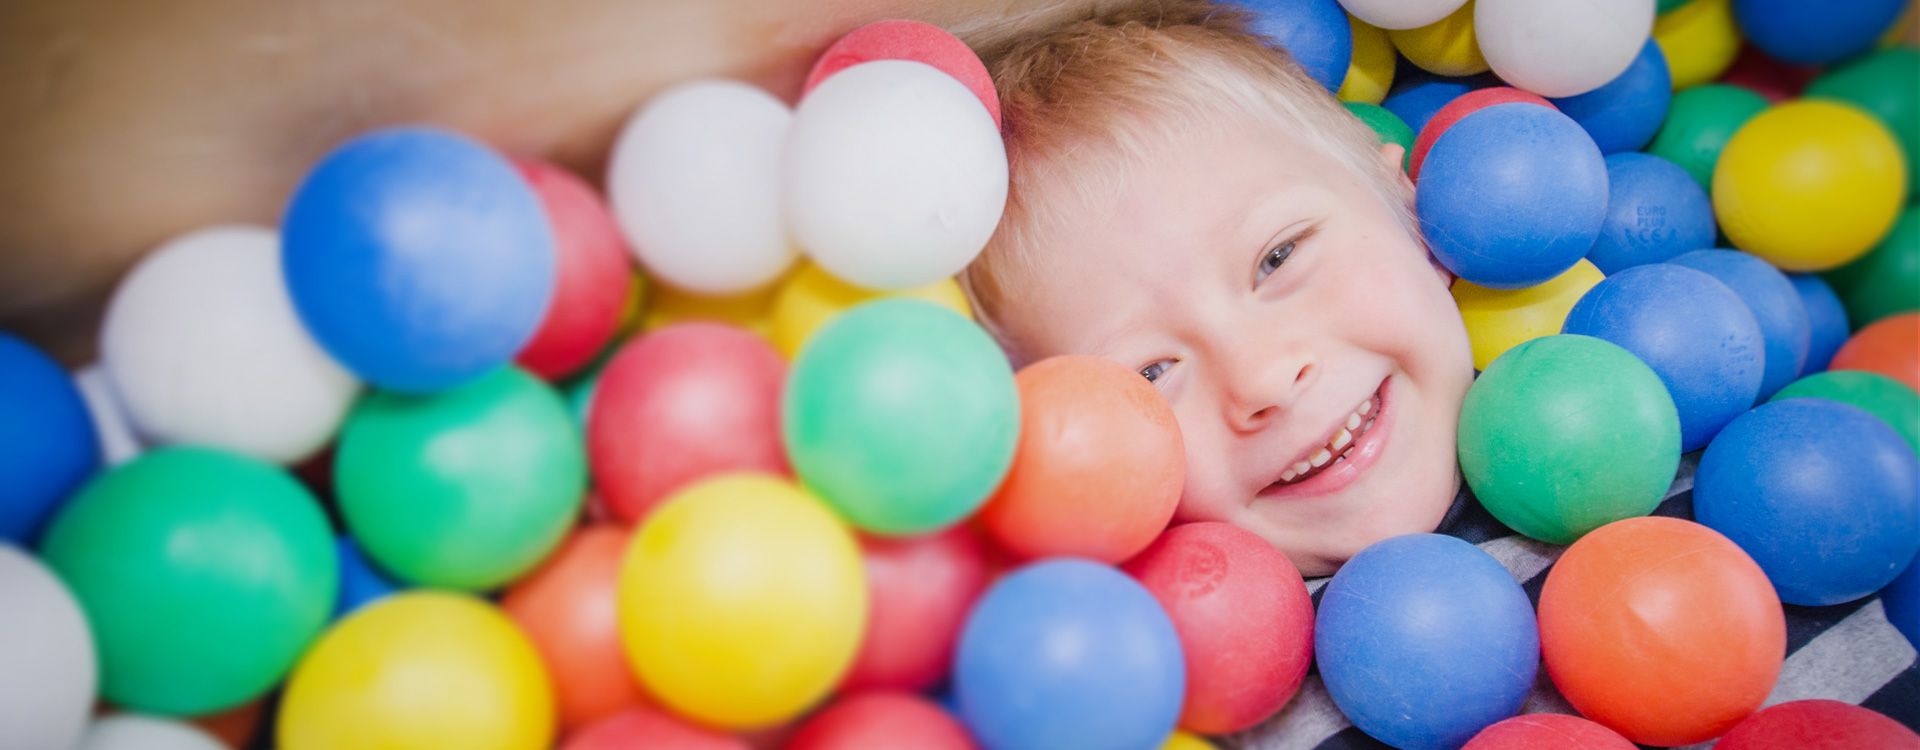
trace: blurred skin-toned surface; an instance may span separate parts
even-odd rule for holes
[[[278,0],[16,0],[0,5],[0,192],[0,329],[19,332],[74,366],[91,359],[100,312],[115,283],[141,255],[174,234],[216,222],[274,224],[301,175],[333,145],[366,129],[393,124],[428,123],[459,129],[511,153],[548,157],[598,182],[611,140],[633,107],[669,84],[707,75],[749,80],[792,102],[815,55],[847,30],[883,18],[911,18],[943,26],[977,45],[1085,11],[1100,0]]]

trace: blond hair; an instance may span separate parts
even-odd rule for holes
[[[977,49],[988,65],[1001,100],[1011,183],[1005,213],[983,252],[959,277],[981,321],[997,333],[995,314],[1027,275],[1046,272],[1045,231],[1076,206],[1092,205],[1116,191],[1127,167],[1166,158],[1165,145],[1191,139],[1228,116],[1273,124],[1336,160],[1370,187],[1417,240],[1410,193],[1397,168],[1378,157],[1379,138],[1300,69],[1283,49],[1251,31],[1249,11],[1204,0],[1148,0],[1090,14],[1048,29],[997,41]],[[1063,193],[1079,202],[1060,200]]]

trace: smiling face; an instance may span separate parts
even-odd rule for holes
[[[1367,545],[1386,537],[1434,530],[1459,486],[1454,439],[1459,410],[1473,373],[1465,328],[1447,290],[1448,280],[1373,189],[1350,169],[1273,127],[1227,125],[1210,137],[1160,144],[1171,157],[1124,167],[1122,183],[1108,200],[1082,200],[1054,213],[1044,232],[1044,268],[1031,272],[994,312],[993,323],[1011,348],[1027,360],[1067,353],[1103,356],[1139,370],[1159,388],[1177,413],[1188,466],[1178,521],[1225,521],[1257,533],[1283,552],[1307,575],[1326,575]],[[1398,171],[1399,148],[1390,146],[1378,154]]]

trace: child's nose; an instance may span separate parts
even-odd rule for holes
[[[1317,364],[1309,353],[1295,349],[1278,351],[1253,349],[1234,357],[1227,362],[1223,404],[1228,422],[1238,432],[1250,432],[1260,430],[1293,410],[1301,396],[1318,372]]]

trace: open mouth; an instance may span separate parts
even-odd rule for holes
[[[1372,429],[1381,411],[1383,385],[1355,407],[1322,443],[1283,471],[1272,487],[1282,487],[1299,483],[1342,464],[1353,452],[1363,436]]]

